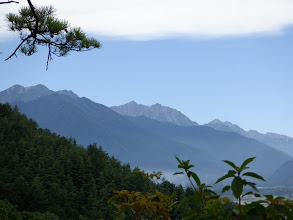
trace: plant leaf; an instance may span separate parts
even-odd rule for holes
[[[246,182],[247,183],[244,185],[248,185],[256,191],[258,191],[258,190],[255,185],[257,184],[250,182]]]
[[[273,195],[265,195],[263,196],[267,198],[266,199],[270,200],[274,199]]]
[[[265,179],[261,176],[253,172],[247,172],[242,175],[243,176],[248,176],[258,179],[265,181]]]
[[[185,174],[183,172],[175,172],[173,175]]]
[[[254,193],[254,196],[257,197],[261,197],[261,195],[257,193]]]
[[[190,168],[194,167],[194,165],[189,165],[186,167],[189,171]]]
[[[231,186],[227,185],[224,187],[223,186],[222,193],[223,193],[230,190],[231,188]]]
[[[225,175],[218,179],[215,184],[217,184],[219,182],[223,181],[223,180],[231,177],[235,177],[234,173],[233,175],[228,173],[228,174]]]
[[[243,191],[243,182],[241,178],[237,176],[237,177],[234,178],[231,185],[231,188],[234,196],[238,199],[241,195]]]
[[[238,172],[239,168],[239,167],[236,166],[233,162],[226,160],[221,160],[226,163],[232,167]]]
[[[203,191],[205,192],[205,193],[210,195],[211,197],[211,195],[216,196],[218,196],[217,193],[212,190],[207,189]]]
[[[252,195],[253,193],[254,192],[250,191],[248,192],[243,195],[242,194],[242,198],[247,195]]]
[[[181,160],[176,156],[175,157],[179,163],[180,164],[182,164]]]
[[[195,175],[195,173],[190,171],[190,173],[192,177],[196,183],[198,187],[202,184],[201,183],[199,177],[198,177],[196,173]]]
[[[229,169],[228,174],[233,175],[237,173],[235,170],[230,170]]]
[[[240,168],[240,171],[243,171],[244,170],[246,165],[253,161],[256,157],[251,157],[253,158],[249,158],[245,160],[242,164]]]

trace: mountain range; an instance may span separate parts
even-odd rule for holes
[[[24,87],[20,85],[15,85],[1,92],[0,93],[0,103],[11,103],[20,101],[27,102],[32,101],[42,96],[46,96],[51,95],[55,93],[61,94],[69,96],[73,98],[77,98],[79,97],[70,90],[62,90],[55,92],[53,90],[49,90],[46,86],[39,84],[35,86],[25,87]]]
[[[109,107],[113,110],[122,115],[130,116],[134,117],[143,116],[156,120],[163,122],[170,122],[178,125],[185,126],[195,126],[199,125],[197,123],[192,121],[186,116],[179,111],[176,110],[166,106],[162,106],[161,104],[156,104],[149,106],[135,103],[137,102],[132,101],[128,103],[120,106],[115,106]]]
[[[120,106],[109,107],[113,110],[122,115],[135,117],[139,116],[143,116],[160,121],[165,122],[171,122],[178,125],[185,126],[197,126],[198,124],[189,119],[189,118],[180,112],[176,110],[169,107],[164,106],[157,104],[151,106],[147,106],[139,104],[133,101],[128,103]],[[223,122],[218,119],[211,121],[203,126],[208,126],[220,131],[232,132],[237,133],[246,137],[254,139],[260,142],[275,148],[293,157],[293,138],[287,136],[269,132],[270,133],[263,134],[257,131],[253,130],[246,131],[238,126],[229,122]]]
[[[185,160],[190,159],[195,165],[197,174],[213,182],[220,175],[226,172],[228,168],[221,160],[226,159],[233,161],[238,164],[248,157],[257,156],[257,158],[252,165],[254,171],[259,173],[266,177],[270,176],[282,165],[293,158],[286,154],[254,139],[246,137],[235,132],[231,132],[221,131],[208,126],[192,126],[188,125],[184,126],[176,124],[172,122],[164,122],[143,116],[138,116],[134,117],[122,115],[103,105],[94,102],[84,97],[80,98],[71,91],[64,90],[56,92],[48,89],[44,85],[39,85],[31,87],[24,87],[16,85],[8,89],[0,92],[0,102],[8,102],[13,105],[17,105],[20,111],[36,121],[40,127],[49,129],[61,135],[75,138],[78,143],[86,146],[94,142],[102,146],[109,154],[114,156],[123,162],[130,163],[133,167],[137,166],[148,171],[157,170],[171,173],[176,171],[177,163],[173,155],[175,155]],[[164,112],[177,112],[168,107],[162,107],[169,110]],[[177,117],[164,117],[170,120]],[[160,105],[155,106],[160,109]]]
[[[217,119],[212,121],[205,125],[221,131],[234,132],[242,135],[246,137],[251,138],[268,145],[273,147],[291,156],[293,156],[293,138],[287,136],[269,132],[265,134],[263,134],[257,131],[253,130],[246,131],[241,128],[238,126],[229,122],[223,122]]]

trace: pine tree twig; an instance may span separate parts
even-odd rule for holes
[[[39,18],[35,11],[35,9],[33,5],[30,0],[27,0],[27,1],[34,16],[36,20],[35,28],[33,30],[32,35],[35,39],[37,36],[38,32],[38,28]]]
[[[28,40],[28,39],[32,37],[33,38],[36,40],[37,38],[38,30],[38,26],[39,18],[36,13],[35,10],[34,6],[33,5],[30,0],[27,0],[27,1],[34,16],[36,20],[36,23],[34,28],[31,32],[31,34],[24,39],[15,50],[9,57],[5,59],[5,61],[9,60],[12,56],[16,55],[16,53],[24,42]],[[5,3],[10,3],[12,2],[19,3],[15,1],[9,1]]]
[[[8,1],[6,2],[0,2],[0,4],[4,4],[15,3],[20,3],[16,1]]]
[[[53,60],[52,59],[51,50],[51,45],[49,44],[48,46],[49,48],[47,60],[46,71],[48,70],[49,61]]]
[[[15,50],[9,57],[5,59],[5,61],[9,60],[12,56],[16,55],[16,53],[23,43],[31,37],[33,36],[30,35],[28,36],[23,40],[22,41]]]

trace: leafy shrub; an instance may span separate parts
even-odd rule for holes
[[[190,160],[184,161],[176,157],[179,164],[178,168],[184,170],[181,172],[177,172],[173,174],[175,175],[185,174],[187,177],[191,185],[191,191],[192,193],[176,205],[170,206],[170,203],[165,203],[159,199],[161,210],[165,211],[161,213],[159,209],[151,208],[152,211],[142,207],[150,206],[153,202],[151,198],[156,198],[156,194],[144,194],[132,191],[131,193],[123,191],[118,192],[114,191],[115,195],[108,201],[115,203],[119,210],[119,214],[121,214],[128,209],[137,210],[139,214],[134,214],[135,219],[171,219],[165,215],[171,212],[170,208],[177,209],[188,204],[189,204],[189,210],[185,214],[184,220],[202,219],[241,220],[259,220],[263,219],[272,220],[285,220],[293,219],[293,202],[282,197],[275,197],[271,195],[264,195],[265,200],[261,200],[247,204],[242,204],[242,198],[248,195],[253,195],[256,197],[262,197],[257,192],[256,184],[252,182],[247,181],[245,177],[255,178],[256,179],[265,181],[264,178],[257,174],[252,172],[243,172],[250,168],[246,166],[256,158],[254,157],[246,159],[240,166],[236,166],[233,162],[225,160],[223,161],[232,167],[233,169],[228,171],[228,173],[217,180],[215,184],[229,178],[233,178],[231,185],[223,186],[222,193],[231,190],[237,202],[232,201],[229,199],[218,194],[214,191],[212,186],[209,186],[201,182],[197,174],[190,170],[195,166],[190,164]],[[246,186],[250,186],[254,191],[243,193],[243,188]],[[160,194],[160,198],[169,199],[171,198]],[[138,202],[133,199],[134,195],[139,200]],[[148,201],[147,205],[139,201]],[[145,177],[150,177],[147,173]]]

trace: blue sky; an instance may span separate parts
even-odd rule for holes
[[[109,106],[124,104],[133,100],[141,104],[149,105],[159,103],[179,110],[201,125],[217,118],[224,121],[230,121],[247,130],[252,129],[262,132],[275,132],[293,137],[293,103],[292,99],[293,89],[293,29],[287,20],[286,26],[282,25],[275,31],[261,31],[231,34],[227,33],[196,33],[190,34],[176,30],[176,34],[170,34],[172,30],[160,34],[151,31],[144,35],[139,32],[136,40],[134,32],[118,33],[111,34],[100,31],[84,28],[91,34],[99,39],[103,45],[102,49],[81,53],[72,53],[66,57],[60,58],[55,57],[49,65],[50,70],[46,71],[46,64],[47,52],[46,48],[40,48],[38,53],[30,57],[20,55],[8,61],[3,61],[18,45],[19,39],[13,35],[0,39],[0,64],[1,74],[0,87],[1,91],[15,84],[26,86],[42,84],[53,90],[69,89],[73,91],[80,96],[85,96],[96,102]]]

